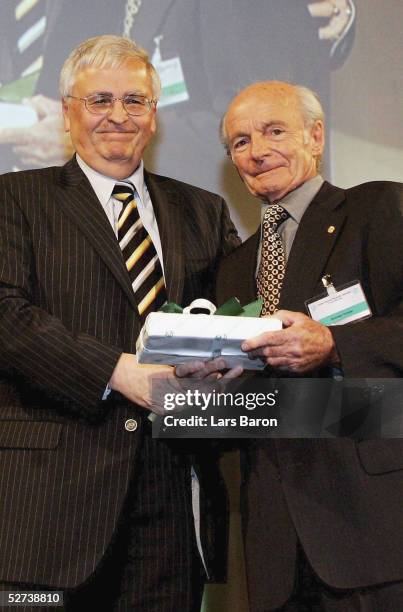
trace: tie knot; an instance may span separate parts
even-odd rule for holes
[[[112,193],[112,197],[122,202],[126,203],[134,199],[136,191],[133,185],[128,183],[116,183],[113,189]]]
[[[263,224],[276,231],[281,224],[289,217],[289,213],[279,204],[276,203],[269,206],[265,213],[263,220]]]

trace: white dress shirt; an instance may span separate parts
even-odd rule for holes
[[[164,268],[161,241],[153,207],[147,187],[144,180],[144,166],[142,160],[133,174],[125,179],[133,184],[137,191],[139,197],[136,199],[138,212],[141,220],[152,240],[159,258],[164,273]],[[88,179],[103,208],[116,236],[117,236],[117,226],[118,218],[123,206],[123,203],[111,197],[112,192],[114,187],[117,182],[123,182],[101,174],[89,166],[76,154],[78,164]]]

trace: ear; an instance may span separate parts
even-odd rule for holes
[[[157,128],[157,111],[156,104],[151,110],[150,112],[152,112],[152,118],[150,128],[151,133],[153,136],[156,132]]]
[[[322,120],[316,120],[311,130],[312,154],[316,157],[321,156],[323,153],[325,142],[324,125]]]
[[[67,100],[64,98],[62,98],[62,109],[64,124],[64,128],[65,132],[70,132],[70,125],[69,106]]]

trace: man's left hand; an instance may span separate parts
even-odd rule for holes
[[[199,380],[210,380],[230,379],[239,377],[243,372],[243,368],[240,366],[228,369],[224,358],[219,357],[209,361],[200,361],[196,360],[181,364],[175,367],[175,375],[179,378],[191,378]]]
[[[298,374],[304,374],[327,365],[335,365],[339,363],[339,358],[333,336],[327,327],[311,319],[303,313],[284,310],[279,310],[274,316],[282,321],[284,328],[278,331],[268,332],[247,340],[242,345],[242,350],[248,353],[250,358],[261,358],[268,365],[281,371],[288,371]]]

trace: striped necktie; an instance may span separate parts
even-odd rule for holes
[[[143,320],[149,312],[159,309],[166,301],[166,289],[161,264],[153,242],[143,225],[139,215],[136,199],[138,195],[133,185],[127,182],[115,184],[112,194],[113,198],[124,204],[118,220],[118,240],[130,278],[137,303],[138,311]]]
[[[21,0],[15,5],[16,36],[16,55],[17,71],[18,75],[23,77],[35,73],[39,73],[43,65],[43,47],[44,35],[46,27],[46,6],[44,0]]]
[[[277,311],[280,298],[280,293],[284,278],[286,262],[286,258],[281,238],[278,232],[280,225],[289,217],[289,213],[279,204],[272,204],[267,210],[264,216],[262,224],[262,235],[261,258],[257,279],[258,296],[264,300],[261,315],[273,314]]]

